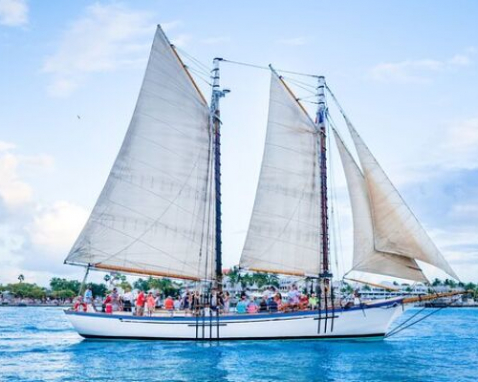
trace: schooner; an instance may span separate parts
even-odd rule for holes
[[[384,337],[392,322],[404,311],[404,305],[414,299],[401,297],[343,307],[334,294],[331,282],[327,177],[327,127],[333,132],[345,172],[353,215],[354,241],[352,270],[419,281],[427,280],[416,260],[430,264],[458,278],[401,197],[348,119],[343,113],[359,159],[358,164],[335,129],[329,125],[325,96],[327,88],[324,77],[317,76],[318,108],[314,120],[310,117],[280,75],[271,67],[270,99],[265,147],[259,181],[250,223],[239,266],[245,270],[314,278],[321,301],[317,310],[251,314],[223,314],[167,317],[163,316],[141,317],[125,313],[108,314],[67,310],[66,315],[80,335],[86,338],[205,340],[352,338]],[[203,291],[222,288],[220,100],[228,91],[220,88],[219,58],[214,60],[211,101],[209,105],[170,42],[158,25],[135,110],[123,143],[104,187],[87,222],[64,262],[98,270],[196,281]]]

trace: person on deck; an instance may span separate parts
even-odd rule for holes
[[[226,291],[224,294],[223,298],[224,310],[225,313],[229,313],[230,309],[230,296],[229,292]]]
[[[289,293],[288,291],[287,297],[288,307],[293,310],[297,308],[299,304],[299,298],[300,294],[295,284],[293,284],[290,288]]]
[[[179,296],[178,295],[174,301],[174,309],[175,311],[179,311],[181,308],[181,297]]]
[[[111,302],[113,311],[120,311],[123,309],[120,298],[117,288],[113,288],[111,295],[110,293],[111,298]]]
[[[318,305],[318,300],[315,293],[312,293],[311,297],[309,299],[309,305],[310,309],[314,310],[317,309]]]
[[[105,296],[105,299],[103,300],[102,307],[102,312],[106,312],[107,311],[107,307],[109,306],[111,307],[112,300],[111,295],[107,293]],[[111,310],[112,312],[112,307]]]
[[[84,300],[85,304],[92,304],[93,302],[93,294],[90,286],[88,286],[84,294]]]
[[[264,295],[261,300],[259,306],[259,312],[263,313],[268,311],[268,297]]]
[[[123,310],[126,312],[131,312],[133,307],[134,303],[133,293],[132,293],[131,289],[127,288],[126,290],[125,288],[125,292],[121,297],[122,304],[123,306]]]
[[[174,310],[174,301],[171,296],[169,296],[165,299],[164,303],[164,307],[169,313],[170,311],[170,315],[173,316]]]
[[[146,302],[148,314],[151,317],[153,314],[155,310],[155,299],[152,293],[153,292],[149,292],[147,298],[146,297]]]
[[[157,293],[156,291],[155,304],[156,309],[160,309],[162,306],[161,296],[159,290]]]
[[[237,313],[240,314],[244,314],[247,312],[247,308],[248,304],[246,300],[246,296],[242,296],[241,300],[237,303],[236,310]]]
[[[247,313],[253,314],[258,312],[258,306],[256,305],[254,297],[251,297],[251,299],[247,307]]]
[[[182,310],[183,308],[187,316],[190,311],[191,301],[192,297],[190,292],[188,291],[183,295],[181,304]]]
[[[270,298],[267,302],[267,310],[272,313],[274,313],[278,311],[278,306],[277,302],[275,298]]]
[[[146,299],[145,295],[143,291],[140,291],[137,297],[136,302],[136,315],[139,316],[143,316],[144,314],[144,308],[146,300]]]
[[[201,304],[201,296],[199,292],[200,291],[195,291],[190,297],[190,304],[191,310],[194,315],[199,315],[199,311]]]
[[[302,294],[301,296],[300,294],[299,305],[299,309],[302,310],[306,310],[308,308],[309,304],[309,299],[307,295],[306,294]]]
[[[280,311],[284,310],[284,305],[282,301],[282,295],[279,293],[278,293],[274,296],[274,300],[277,306],[277,309]]]

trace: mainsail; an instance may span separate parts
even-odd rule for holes
[[[211,278],[214,273],[212,248],[214,242],[210,203],[211,197],[214,191],[211,180],[211,154],[210,113],[206,102],[161,29],[158,26],[138,101],[127,134],[101,194],[84,228],[64,262],[87,265],[95,268],[133,273],[175,277],[189,279]]]
[[[240,262],[241,267],[252,270],[276,273],[298,275],[318,274],[320,270],[320,213],[319,196],[320,192],[317,143],[318,133],[314,123],[279,76],[272,71],[269,112],[266,139],[261,171],[250,224]]]
[[[376,251],[405,257],[410,259],[422,261],[437,267],[444,271],[457,280],[457,276],[449,265],[406,204],[398,192],[348,119],[346,117],[346,122],[356,148],[363,172],[370,209],[373,220],[374,246]]]
[[[399,255],[381,252],[375,249],[374,238],[374,230],[371,209],[368,194],[367,186],[362,172],[336,130],[332,129],[343,166],[348,188],[352,210],[354,235],[353,260],[352,270],[370,273],[385,275],[407,279],[426,282],[427,280],[415,260],[410,258]]]

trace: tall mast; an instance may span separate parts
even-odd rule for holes
[[[319,156],[320,178],[320,196],[321,218],[321,241],[322,263],[322,272],[319,276],[325,281],[325,285],[332,276],[330,272],[329,247],[328,205],[327,190],[327,181],[326,128],[326,115],[325,92],[325,77],[319,75],[318,79],[317,94],[318,98],[317,121],[316,121],[319,132]]]
[[[214,139],[214,144],[213,148],[214,152],[214,172],[215,194],[215,235],[216,239],[215,248],[215,253],[216,269],[215,271],[217,288],[221,288],[222,282],[222,212],[221,189],[221,138],[220,129],[221,125],[220,114],[220,98],[224,97],[230,90],[224,89],[220,89],[220,73],[219,64],[222,60],[222,58],[216,58],[213,60],[212,81],[212,94],[210,110],[211,110],[211,128]]]

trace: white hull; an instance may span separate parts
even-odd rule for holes
[[[400,300],[392,300],[343,310],[339,309],[332,314],[330,310],[326,318],[325,312],[309,311],[288,313],[229,315],[229,316],[197,318],[193,317],[139,317],[128,315],[115,315],[99,313],[85,313],[66,311],[67,316],[74,327],[80,335],[86,338],[155,340],[257,340],[276,339],[363,338],[383,337],[387,332],[391,323],[403,312],[404,308]]]

